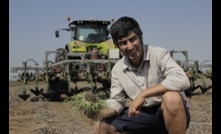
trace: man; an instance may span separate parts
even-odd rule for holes
[[[132,18],[124,16],[117,20],[111,27],[110,32],[115,45],[118,47],[124,56],[116,63],[112,70],[111,88],[110,89],[111,93],[110,98],[106,100],[109,107],[108,109],[102,111],[102,120],[95,123],[94,128],[94,134],[119,134],[127,132],[139,134],[144,133],[148,134],[152,132],[161,134],[165,133],[174,134],[185,134],[190,121],[190,115],[188,110],[189,104],[185,95],[184,90],[188,89],[190,85],[189,80],[182,68],[173,60],[168,50],[163,48],[151,45],[144,45],[143,42],[142,32],[137,21]],[[128,96],[132,101],[128,107],[125,107],[125,103]]]

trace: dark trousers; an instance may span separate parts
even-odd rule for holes
[[[160,105],[158,105],[148,108],[142,107],[139,116],[130,118],[128,116],[128,107],[123,108],[125,109],[117,116],[115,116],[108,118],[102,120],[105,121],[105,122],[114,126],[121,132],[130,132],[138,134],[152,134],[150,133],[157,134],[167,134],[167,132],[164,121],[163,114],[162,109],[161,111]],[[184,104],[186,115],[187,125],[186,123],[187,128],[188,128],[190,121],[190,114],[185,104]]]

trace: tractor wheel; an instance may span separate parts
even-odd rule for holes
[[[111,83],[109,82],[102,82],[102,86],[104,90],[109,90],[111,85]]]
[[[49,92],[48,90],[49,97],[49,101],[60,101],[61,97],[60,99],[61,96],[60,81],[59,79],[54,79],[56,80],[51,80],[49,83]]]
[[[190,97],[193,89],[191,86],[190,88],[184,91],[185,95],[188,97]]]
[[[64,81],[61,81],[60,87],[61,91],[60,89],[61,93],[66,93],[67,95],[68,91],[68,82]],[[72,95],[72,94],[71,93],[71,95]]]

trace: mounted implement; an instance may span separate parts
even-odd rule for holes
[[[71,32],[71,41],[64,46],[66,47],[56,49],[56,51],[46,51],[45,56],[44,67],[33,67],[27,66],[27,60],[22,67],[14,67],[10,68],[15,72],[19,70],[23,70],[23,74],[18,76],[18,81],[23,81],[23,93],[19,96],[22,98],[27,98],[26,92],[26,88],[27,81],[32,81],[38,82],[40,79],[46,82],[46,91],[44,92],[38,90],[38,85],[32,92],[36,94],[40,93],[46,98],[52,101],[60,100],[60,96],[63,92],[69,96],[73,95],[78,89],[77,82],[82,81],[87,81],[89,84],[89,89],[93,91],[97,89],[96,83],[101,83],[104,90],[108,90],[110,86],[111,70],[116,61],[120,59],[121,55],[119,49],[115,47],[115,46],[109,36],[109,26],[115,19],[107,20],[97,20],[93,19],[85,20],[75,20],[70,23],[70,17],[68,17],[69,24],[69,28],[59,29],[55,31],[55,36],[59,38],[59,31],[63,30]],[[35,70],[36,73],[30,78],[26,71],[27,69],[30,70],[30,69]],[[55,61],[49,61],[47,57],[51,54],[55,54]],[[74,83],[74,86],[71,85]]]

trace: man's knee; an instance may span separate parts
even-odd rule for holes
[[[180,108],[183,109],[183,104],[181,95],[177,92],[171,91],[167,92],[163,95],[163,101],[161,107],[164,111],[165,109],[175,114]]]

